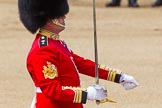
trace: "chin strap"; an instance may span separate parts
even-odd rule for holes
[[[52,19],[53,24],[57,25],[61,27],[65,28],[65,25],[61,24],[58,19],[54,18],[56,19]]]

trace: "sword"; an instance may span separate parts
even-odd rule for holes
[[[96,5],[95,0],[93,0],[93,17],[94,31],[94,46],[95,60],[95,84],[98,85],[99,85],[99,79],[98,66],[98,55],[97,42],[97,36],[96,23]]]
[[[94,31],[94,46],[95,60],[95,84],[98,85],[99,85],[99,79],[98,64],[98,55],[97,40],[97,34],[96,19],[96,2],[97,1],[93,0],[93,17]],[[114,103],[115,103],[117,102],[111,99],[105,98],[106,99],[99,101],[100,100],[96,100],[96,104],[99,105],[101,103],[109,102]]]
[[[94,26],[93,24],[94,28],[94,46],[95,60],[95,84],[98,85],[99,85],[99,78],[98,65],[98,54],[97,41],[97,32],[96,28],[97,30],[96,25],[96,2],[97,1],[93,0],[93,22]],[[100,102],[99,100],[96,100],[96,101],[97,106]]]

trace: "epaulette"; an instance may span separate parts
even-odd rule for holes
[[[39,45],[40,47],[47,46],[48,46],[48,37],[46,36],[42,36],[44,35],[40,36],[39,41]]]

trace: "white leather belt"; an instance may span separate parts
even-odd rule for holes
[[[41,89],[39,88],[41,87],[36,87],[35,90],[36,93],[42,93]]]
[[[35,96],[34,96],[32,101],[31,106],[30,108],[35,108],[36,100],[36,93]],[[42,93],[41,89],[39,88],[41,87],[35,87],[35,92],[38,93]]]

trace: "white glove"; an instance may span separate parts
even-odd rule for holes
[[[104,86],[96,85],[92,85],[87,88],[87,94],[88,92],[87,97],[87,99],[90,100],[100,100],[98,101],[105,99],[107,96],[107,91]]]
[[[138,82],[134,79],[135,78],[126,74],[121,74],[121,76],[119,81],[120,85],[121,83],[125,89],[126,90],[132,89],[139,85]]]

